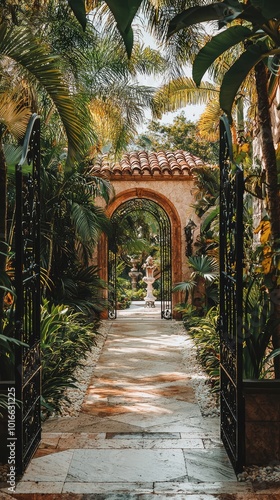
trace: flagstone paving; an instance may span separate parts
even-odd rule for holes
[[[191,382],[190,374],[182,359],[182,352],[185,339],[184,334],[179,334],[174,322],[154,319],[129,319],[123,318],[109,323],[109,333],[97,365],[94,370],[79,416],[49,419],[44,425],[41,445],[23,477],[17,486],[14,498],[34,500],[63,498],[67,500],[82,499],[146,500],[171,498],[193,500],[234,500],[275,500],[280,498],[280,491],[276,487],[269,490],[256,490],[253,484],[238,482],[219,437],[219,418],[202,417]]]

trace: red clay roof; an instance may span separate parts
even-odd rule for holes
[[[100,160],[96,160],[90,169],[90,172],[95,175],[102,175],[108,177],[130,176],[134,175],[149,176],[187,176],[191,175],[193,168],[205,165],[200,158],[186,151],[180,150],[175,151],[165,151],[153,152],[141,151],[125,153],[119,162],[111,163],[105,155]]]

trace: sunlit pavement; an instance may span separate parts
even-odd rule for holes
[[[156,319],[159,309],[143,311],[143,305],[136,306],[136,313],[122,311],[117,320],[107,322],[109,333],[97,365],[94,370],[79,417],[49,419],[44,425],[41,446],[22,479],[17,486],[15,498],[37,499],[140,499],[145,500],[170,498],[196,500],[210,500],[217,498],[224,500],[272,500],[280,498],[280,494],[273,490],[255,491],[251,483],[239,483],[219,439],[219,418],[202,418],[191,383],[191,375],[182,360],[182,350],[185,340],[183,332],[175,321]]]
[[[134,320],[138,318],[143,319],[156,319],[161,320],[161,303],[155,300],[154,307],[147,307],[144,301],[133,301],[128,309],[120,310],[116,311],[117,319],[129,319]]]

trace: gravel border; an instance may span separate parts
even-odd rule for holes
[[[177,321],[174,326],[174,329],[177,334],[185,336],[185,340],[182,353],[183,359],[183,364],[186,372],[191,379],[191,384],[194,390],[199,407],[203,417],[216,417],[220,415],[219,402],[218,395],[211,392],[211,387],[209,384],[209,377],[197,358],[197,348],[191,336],[187,332],[182,322]]]

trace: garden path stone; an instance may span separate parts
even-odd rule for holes
[[[242,483],[238,482],[219,437],[219,417],[204,417],[201,412],[192,382],[192,377],[183,359],[182,353],[186,339],[183,330],[178,330],[178,321],[138,318],[134,320],[123,318],[108,323],[109,332],[98,362],[94,370],[78,417],[50,418],[43,426],[42,441],[40,447],[17,486],[14,498],[30,500],[53,500],[60,498],[67,500],[133,500],[172,499],[197,500],[280,500],[280,491],[274,487],[268,491],[256,491],[250,482]]]

